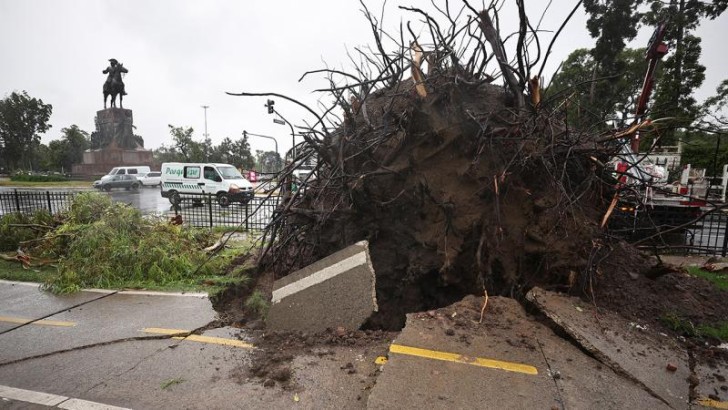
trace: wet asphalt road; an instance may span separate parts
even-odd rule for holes
[[[123,202],[131,205],[136,208],[141,210],[145,214],[166,212],[172,209],[169,200],[161,196],[160,187],[145,187],[136,191],[114,190],[108,193],[114,202]]]

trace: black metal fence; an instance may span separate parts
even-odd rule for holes
[[[177,206],[166,212],[166,216],[180,218],[182,223],[190,226],[203,228],[222,227],[238,227],[242,230],[249,231],[263,230],[269,224],[280,201],[279,196],[263,197],[255,197],[245,204],[233,203],[226,207],[221,207],[218,203],[216,196],[209,194],[182,195],[182,202]],[[75,193],[66,191],[52,191],[9,190],[0,192],[0,216],[10,213],[30,214],[36,211],[43,210],[53,214],[57,214],[69,208]]]
[[[694,225],[686,229],[683,240],[691,253],[720,255],[725,257],[728,250],[728,214],[719,210],[704,216]]]
[[[728,252],[728,213],[718,209],[710,210],[705,208],[701,209],[696,207],[688,210],[683,209],[680,218],[669,219],[662,214],[641,213],[633,220],[634,226],[630,229],[623,229],[611,232],[622,237],[644,249],[659,253],[713,255],[720,255],[725,256]]]
[[[73,192],[53,191],[18,191],[17,189],[12,191],[0,191],[0,215],[17,212],[17,213],[30,214],[37,211],[44,210],[52,214],[56,214],[61,212],[68,208],[75,194]]]
[[[167,216],[181,218],[181,223],[196,227],[238,227],[242,230],[248,231],[263,230],[269,224],[280,201],[279,196],[263,197],[255,197],[245,204],[234,202],[224,208],[220,206],[215,195],[209,194],[190,194],[182,196],[182,201],[169,212]]]

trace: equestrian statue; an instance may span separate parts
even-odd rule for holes
[[[119,95],[119,104],[120,108],[123,108],[123,96],[126,95],[124,83],[123,84],[121,73],[128,73],[127,69],[123,67],[123,64],[119,64],[117,60],[112,58],[113,59],[109,59],[110,66],[103,70],[103,74],[108,74],[107,79],[103,86],[104,102],[104,107],[106,110],[106,102],[109,95],[111,96],[111,100],[110,107],[116,107],[116,96]]]

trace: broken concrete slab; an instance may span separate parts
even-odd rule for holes
[[[698,383],[695,387],[695,396],[698,403],[706,407],[721,408],[728,408],[728,369],[719,367],[713,362],[707,362],[700,357],[696,357],[696,362],[694,367],[695,379]]]
[[[378,309],[375,290],[376,280],[369,253],[367,241],[361,241],[276,281],[273,286],[271,307],[266,320],[269,328],[274,330],[291,331],[319,332],[340,327],[348,329],[357,329]]]
[[[369,397],[367,409],[407,409],[497,408],[502,409],[543,408],[575,409],[632,408],[667,409],[667,405],[648,393],[638,384],[618,374],[584,353],[571,343],[528,314],[516,300],[502,297],[490,297],[482,321],[479,321],[484,298],[469,296],[459,302],[436,311],[408,314],[405,327],[390,348],[388,359]]]
[[[626,320],[615,313],[603,310],[597,312],[595,307],[578,298],[547,291],[539,288],[534,288],[526,296],[535,306],[568,334],[580,345],[595,356],[598,360],[619,373],[631,378],[642,385],[648,391],[673,408],[680,409],[689,407],[689,381],[691,374],[687,352],[671,339],[652,332]]]

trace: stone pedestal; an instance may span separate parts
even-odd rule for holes
[[[146,165],[154,169],[159,169],[154,163],[152,150],[147,150],[134,142],[133,129],[133,119],[132,110],[120,108],[109,108],[96,112],[96,133],[100,135],[100,140],[104,142],[104,148],[84,151],[83,162],[73,166],[72,173],[76,175],[92,176],[104,175],[114,167],[127,165],[131,166]]]
[[[132,110],[120,108],[110,108],[98,111],[97,110],[96,123],[97,132],[101,133],[104,141],[124,141],[133,138],[133,121]]]

